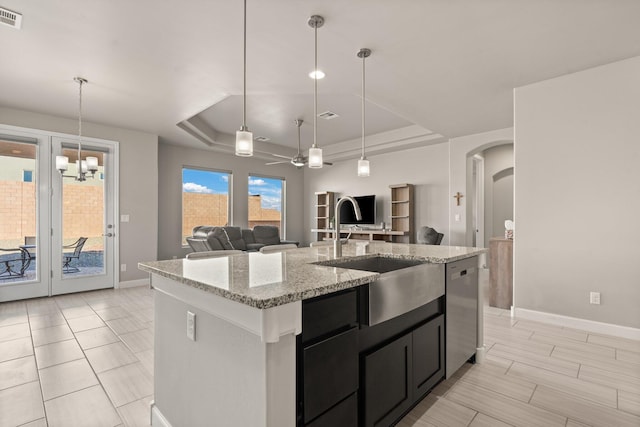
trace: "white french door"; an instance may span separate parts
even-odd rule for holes
[[[82,182],[76,180],[77,141],[61,137],[52,137],[52,156],[63,155],[69,157],[69,170],[63,175],[54,169],[52,176],[51,220],[52,224],[51,249],[52,272],[51,283],[51,294],[54,295],[114,287],[115,280],[116,204],[115,196],[116,192],[117,158],[117,146],[114,142],[96,140],[82,141],[82,157],[89,156],[98,157],[98,171],[95,175],[87,174],[87,180]]]
[[[69,157],[69,169],[64,175],[75,175],[75,162],[77,155],[77,137],[61,134],[0,124],[0,302],[115,287],[117,258],[118,147],[117,142],[88,138],[83,138],[82,157],[93,156],[99,158],[99,168],[95,176],[79,183],[72,177],[63,177],[55,168],[55,156],[63,154]],[[76,251],[69,246],[80,239],[84,241],[82,248]]]

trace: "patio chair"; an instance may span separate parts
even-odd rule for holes
[[[25,272],[29,266],[31,261],[31,258],[28,251],[22,248],[9,248],[11,249],[0,248],[0,251],[10,253],[7,255],[0,255],[0,279],[23,277]]]
[[[85,237],[80,237],[77,241],[69,245],[62,246],[68,249],[72,248],[75,250],[71,253],[63,253],[63,272],[66,273],[78,272],[80,271],[78,267],[73,267],[69,264],[75,259],[79,262],[79,258],[83,247],[88,238]]]

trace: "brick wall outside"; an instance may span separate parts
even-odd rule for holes
[[[280,228],[281,222],[281,212],[274,209],[263,209],[261,205],[261,195],[253,195],[249,197],[249,219],[248,224],[251,229],[256,225],[271,225]]]
[[[64,187],[63,208],[63,241],[65,245],[75,242],[80,237],[89,237],[82,250],[104,250],[103,238],[102,235],[104,231],[104,191],[102,186],[95,186],[81,185],[73,183],[65,183]]]
[[[99,250],[103,249],[103,189],[99,186],[90,186],[70,184],[65,184],[64,189],[63,214],[63,240],[64,244],[72,243],[80,237],[88,237],[89,241],[85,245],[84,249],[90,249]],[[0,247],[9,248],[14,248],[24,243],[24,236],[36,236],[36,203],[35,184],[17,181],[0,181]]]
[[[192,230],[195,226],[202,225],[223,226],[228,224],[228,219],[227,196],[221,194],[191,193],[185,192],[183,195],[183,217],[182,234],[183,238],[192,235]]]
[[[227,211],[227,196],[220,194],[194,193],[183,193],[183,224],[182,233],[183,239],[192,234],[192,230],[195,226],[202,225],[223,226],[228,224]],[[263,209],[261,205],[261,196],[249,196],[249,220],[248,222],[250,229],[256,225],[271,225],[280,227],[280,212],[274,209]]]
[[[103,187],[83,185],[68,182],[64,186],[63,215],[63,244],[72,243],[80,237],[89,237],[83,250],[103,250]],[[0,247],[13,248],[24,243],[24,236],[36,236],[36,203],[35,184],[18,181],[0,181]],[[224,226],[228,224],[227,196],[219,194],[183,193],[184,215],[182,232],[185,237],[191,235],[193,227],[200,225]],[[281,213],[274,209],[262,209],[260,196],[250,196],[249,201],[249,228],[259,225],[272,225],[280,228]]]
[[[35,236],[36,213],[35,206],[35,184],[16,181],[0,181],[0,247],[7,248],[14,248],[21,244],[24,244],[24,236]]]

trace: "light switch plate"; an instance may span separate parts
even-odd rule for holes
[[[120,220],[122,223],[129,222],[130,218],[131,217],[127,214],[122,214]]]
[[[195,341],[195,334],[196,318],[196,314],[188,310],[187,315],[187,337],[193,341]]]

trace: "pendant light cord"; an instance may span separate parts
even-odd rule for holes
[[[317,55],[318,50],[317,43],[317,22],[314,28],[314,71],[315,75],[314,82],[314,131],[313,148],[317,148],[317,82],[318,78]]]
[[[247,0],[244,0],[244,7],[243,40],[243,117],[242,130],[246,130],[246,86],[247,64]]]
[[[79,86],[79,118],[78,133],[79,137],[78,148],[78,168],[79,174],[82,174],[82,162],[81,158],[82,138],[82,87],[84,82],[82,78],[78,78]]]
[[[361,107],[362,115],[362,159],[366,158],[365,157],[365,60],[366,56],[364,54],[362,57],[362,101],[361,99],[362,105],[362,109]]]

